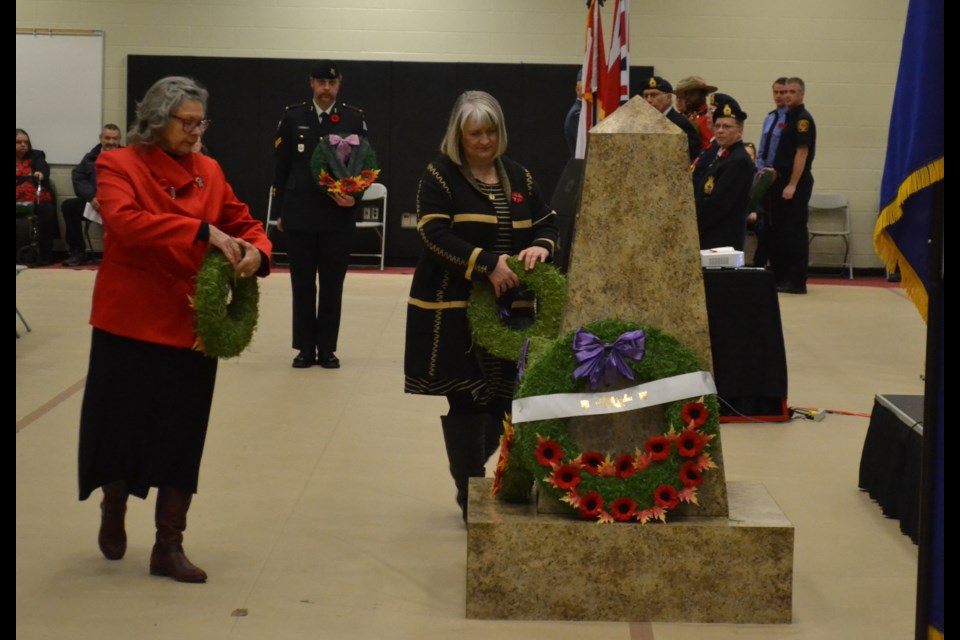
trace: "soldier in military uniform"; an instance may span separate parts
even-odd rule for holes
[[[693,162],[701,152],[700,133],[696,125],[676,110],[673,105],[673,86],[660,76],[652,76],[645,81],[643,85],[642,97],[652,106],[679,128],[687,135],[689,160]]]
[[[695,174],[694,190],[701,250],[730,245],[739,251],[743,248],[750,192],[756,167],[742,143],[743,123],[747,117],[734,98],[716,93],[717,97],[713,114],[713,127],[717,148],[716,153],[701,171]]]
[[[342,291],[355,229],[355,213],[360,197],[332,195],[319,186],[311,168],[311,157],[321,137],[335,134],[344,137],[351,135],[366,136],[367,130],[362,110],[336,100],[342,77],[334,61],[320,61],[312,71],[309,79],[314,99],[287,107],[279,123],[275,143],[275,175],[273,183],[274,205],[280,209],[279,227],[285,232],[290,265],[293,305],[293,348],[299,351],[293,362],[293,368],[307,368],[317,364],[325,368],[338,368],[341,364],[335,354],[340,324]]]
[[[675,90],[675,94],[677,98],[678,110],[697,126],[700,131],[701,139],[701,151],[709,148],[713,135],[710,129],[710,116],[706,101],[708,95],[717,91],[717,87],[707,84],[705,80],[698,76],[689,76],[679,81]]]
[[[805,295],[809,252],[808,243],[808,205],[814,182],[811,170],[815,154],[816,130],[813,118],[804,106],[805,85],[802,79],[794,77],[787,80],[784,98],[788,111],[773,162],[776,178],[770,190],[770,210],[772,225],[772,241],[771,262],[777,281],[778,291]]]

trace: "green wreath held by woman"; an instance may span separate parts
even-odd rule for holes
[[[540,419],[511,425],[507,419],[492,491],[502,500],[527,501],[533,482],[585,519],[594,519],[599,523],[664,520],[668,512],[682,502],[698,504],[697,491],[706,473],[717,468],[710,455],[711,441],[719,434],[719,409],[716,394],[706,393],[665,403],[665,432],[647,439],[633,452],[580,451],[568,432],[567,418]],[[523,373],[516,397],[534,399],[555,394],[579,394],[582,401],[607,397],[612,402],[640,401],[644,383],[702,377],[702,366],[697,356],[676,339],[656,328],[636,323],[611,320],[591,324],[562,336],[534,359]],[[599,382],[619,377],[631,378],[636,386],[598,394]],[[595,357],[592,363],[582,358],[585,334],[591,339]]]
[[[196,314],[195,328],[197,336],[195,347],[209,357],[226,359],[238,356],[249,346],[256,328],[258,319],[259,289],[257,278],[240,278],[228,260],[219,249],[210,248],[196,277],[196,290],[191,302]]]
[[[536,295],[535,320],[527,329],[518,331],[507,326],[502,322],[502,315],[509,312],[497,299],[491,286],[485,282],[474,284],[468,301],[467,314],[475,342],[492,355],[505,360],[517,361],[528,339],[539,346],[547,340],[552,340],[559,336],[563,309],[566,297],[566,279],[554,266],[538,262],[532,270],[526,271],[518,259],[510,257],[506,263],[518,277],[520,284]]]
[[[352,134],[344,136],[332,134],[320,138],[311,158],[311,168],[317,185],[332,195],[343,196],[354,196],[358,201],[365,190],[376,181],[380,173],[374,150],[366,138]],[[343,155],[348,158],[344,162]]]

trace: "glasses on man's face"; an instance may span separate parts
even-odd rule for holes
[[[190,120],[174,115],[170,115],[171,118],[180,122],[184,132],[188,134],[195,133],[203,134],[208,129],[212,122],[210,119],[198,120]]]

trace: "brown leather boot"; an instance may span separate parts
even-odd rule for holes
[[[157,492],[156,515],[156,542],[153,548],[150,561],[150,571],[152,575],[168,576],[179,582],[198,583],[205,582],[208,576],[203,570],[193,565],[185,555],[182,547],[183,533],[186,527],[186,515],[192,499],[191,494],[172,487],[160,487]]]
[[[125,482],[121,480],[103,486],[103,499],[101,503],[101,523],[98,538],[99,549],[108,560],[118,560],[123,558],[126,550],[127,540],[124,521],[128,494],[126,488]]]

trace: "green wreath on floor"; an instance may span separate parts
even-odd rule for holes
[[[531,326],[524,330],[514,330],[501,321],[501,307],[489,283],[475,283],[469,297],[467,309],[468,318],[475,342],[496,357],[506,360],[517,361],[528,339],[539,344],[543,341],[556,339],[560,332],[562,313],[566,298],[566,279],[554,266],[539,262],[528,272],[517,258],[511,257],[507,261],[507,266],[518,276],[519,282],[536,296],[535,317]]]
[[[501,439],[501,455],[494,478],[493,492],[502,500],[527,502],[533,482],[584,518],[604,523],[635,520],[645,524],[652,520],[665,521],[668,512],[682,502],[697,504],[697,487],[703,483],[704,474],[717,467],[709,455],[711,441],[719,434],[719,406],[714,393],[668,403],[664,412],[666,427],[664,434],[649,438],[637,451],[613,455],[595,451],[580,451],[568,432],[567,419],[547,419],[513,425],[505,419],[505,432]],[[594,335],[607,349],[629,332],[643,331],[644,343],[640,359],[625,358],[637,385],[704,370],[698,357],[674,337],[648,325],[609,320],[589,324],[581,329]],[[516,398],[591,392],[589,383],[572,375],[579,365],[573,349],[576,330],[557,339],[526,366]],[[610,392],[612,399],[624,390]]]
[[[196,290],[191,302],[196,312],[195,329],[197,336],[195,347],[209,357],[226,359],[238,356],[249,346],[256,328],[258,319],[259,289],[257,278],[239,278],[231,264],[219,249],[210,248],[196,277]]]

